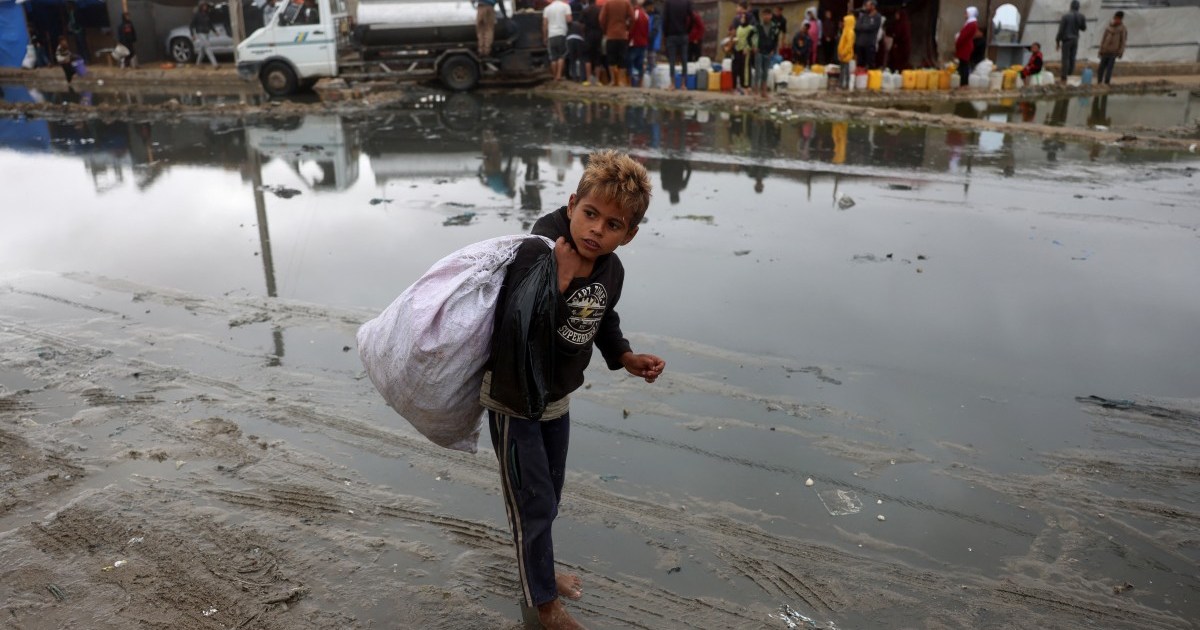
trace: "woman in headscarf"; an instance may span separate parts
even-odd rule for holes
[[[955,43],[955,53],[958,64],[958,74],[960,78],[960,87],[965,88],[969,86],[969,79],[971,68],[971,60],[975,44],[975,37],[978,30],[977,18],[978,12],[977,7],[971,6],[966,8],[966,21],[957,36]]]
[[[817,54],[821,39],[821,24],[815,9],[811,8],[806,10],[805,19],[807,26],[807,31],[806,35],[808,39],[810,53],[808,59],[802,60],[806,65],[813,65],[817,63]]]

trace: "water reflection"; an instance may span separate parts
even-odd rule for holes
[[[1187,127],[1196,124],[1197,101],[1200,97],[1193,93],[1182,91],[1177,93],[1147,95],[1119,94],[1036,100],[963,101],[914,105],[899,105],[897,109],[943,115],[949,114],[960,118],[1044,124],[1055,126],[1078,127],[1145,127],[1152,128]]]
[[[450,98],[395,106],[365,119],[316,114],[246,126],[236,117],[215,116],[203,122],[51,121],[36,119],[0,119],[0,146],[11,150],[79,156],[92,176],[96,191],[103,193],[129,179],[144,190],[171,168],[186,165],[216,165],[254,180],[255,159],[286,163],[311,192],[342,191],[356,184],[365,165],[379,186],[438,180],[474,179],[491,192],[516,201],[522,214],[534,217],[546,207],[541,195],[548,173],[560,184],[576,162],[598,145],[626,149],[656,172],[671,204],[679,203],[694,170],[739,173],[745,177],[747,192],[763,193],[772,178],[857,177],[875,174],[879,168],[895,169],[890,176],[918,173],[963,176],[980,167],[1009,176],[1036,171],[1075,150],[1079,160],[1111,159],[1121,161],[1170,158],[1170,153],[1127,153],[1100,145],[1082,146],[999,133],[810,120],[788,121],[748,112],[710,112],[607,103],[549,101],[531,98],[491,96],[486,104],[475,95],[461,93]],[[1111,125],[1113,96],[1088,99],[1088,125]],[[952,105],[961,116],[1006,116],[985,103],[960,102]],[[1059,100],[1045,113],[1047,123],[1067,124],[1074,100]],[[1019,119],[1037,118],[1037,108],[1028,103],[1012,105]],[[7,87],[8,98],[26,98]]]

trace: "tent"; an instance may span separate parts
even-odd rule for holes
[[[25,57],[28,43],[28,30],[26,24],[24,8],[15,0],[0,0],[0,67],[20,67]]]

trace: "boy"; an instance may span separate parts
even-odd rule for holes
[[[754,52],[754,71],[753,78],[754,84],[758,87],[759,95],[764,98],[768,97],[769,81],[769,71],[772,59],[778,50],[780,34],[776,22],[772,20],[772,14],[770,8],[762,8],[761,13],[761,19],[755,27],[757,31],[757,46]]]
[[[1127,29],[1123,23],[1124,11],[1117,11],[1102,36],[1099,49],[1100,62],[1097,83],[1110,84],[1115,60],[1122,57],[1125,50],[1127,38]]]
[[[584,383],[584,371],[590,361],[593,341],[611,369],[625,368],[630,373],[653,383],[666,366],[658,356],[633,353],[620,328],[620,320],[614,309],[622,289],[624,270],[613,250],[632,241],[649,203],[651,185],[645,168],[627,156],[610,150],[592,153],[575,193],[570,196],[568,205],[537,220],[531,232],[557,241],[552,251],[557,263],[559,302],[555,327],[554,374],[549,375],[547,408],[540,421],[516,417],[490,396],[491,370],[485,373],[480,402],[488,409],[490,435],[500,464],[502,492],[517,551],[518,571],[525,604],[537,608],[539,621],[549,630],[583,628],[568,613],[558,596],[579,599],[583,594],[578,576],[555,573],[551,529],[561,499],[570,424],[568,395]],[[548,250],[544,242],[532,238],[521,245],[508,271],[495,309],[503,313],[510,290]]]

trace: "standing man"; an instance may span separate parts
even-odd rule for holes
[[[194,15],[190,25],[191,34],[196,46],[196,65],[201,64],[202,52],[207,56],[213,67],[217,68],[218,64],[211,49],[210,37],[213,32],[213,27],[209,4],[202,1]]]
[[[572,14],[570,6],[563,0],[552,0],[543,10],[543,40],[547,48],[555,81],[561,81],[564,73],[567,45],[566,41],[568,28],[568,24],[572,21]]]
[[[1099,48],[1100,61],[1098,83],[1110,84],[1113,70],[1116,59],[1122,57],[1126,46],[1127,30],[1123,22],[1124,11],[1117,11],[1103,34]]]
[[[279,7],[277,0],[266,0],[262,8],[263,21],[264,25],[270,25],[273,18]]]
[[[831,64],[836,63],[837,59],[836,53],[837,41],[837,28],[833,18],[831,10],[826,9],[820,23],[820,63],[825,64]]]
[[[663,30],[670,71],[670,88],[675,90],[675,66],[678,60],[681,64],[681,74],[686,78],[687,70],[687,54],[688,38],[692,25],[693,8],[691,0],[665,0],[663,8]]]
[[[1070,11],[1062,16],[1056,38],[1056,50],[1061,50],[1062,55],[1061,78],[1065,82],[1067,77],[1073,73],[1078,45],[1079,33],[1086,30],[1086,20],[1079,11],[1080,4],[1078,0],[1071,0]]]
[[[501,15],[506,17],[503,0],[474,0],[477,9],[476,22],[476,33],[478,44],[478,51],[480,58],[490,58],[493,43],[496,20],[496,7],[498,3]]]
[[[649,19],[649,30],[648,43],[645,68],[648,73],[653,72],[656,65],[658,51],[662,49],[663,38],[662,25],[662,16],[658,11],[654,0],[646,0],[643,7]]]
[[[855,28],[855,54],[857,61],[857,67],[863,69],[872,69],[875,65],[876,50],[883,22],[882,17],[878,11],[874,0],[866,0],[862,16],[858,19]]]
[[[601,8],[600,15],[600,22],[606,37],[605,54],[612,76],[612,85],[619,86],[628,86],[627,66],[629,43],[629,34],[633,19],[633,8],[630,0],[606,0]]]
[[[117,31],[117,40],[119,44],[125,47],[128,54],[119,61],[122,68],[128,67],[137,68],[136,46],[137,34],[128,12],[122,12],[122,19]]]

